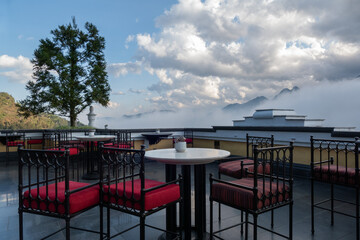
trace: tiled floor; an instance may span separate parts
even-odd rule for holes
[[[316,210],[315,220],[316,226],[315,236],[310,234],[310,184],[309,180],[300,178],[295,178],[294,189],[294,239],[300,240],[307,239],[342,240],[355,239],[355,219],[339,215],[335,215],[335,226],[330,226],[330,213],[320,210]],[[17,206],[18,202],[17,183],[17,167],[14,162],[5,167],[5,162],[0,162],[0,239],[9,240],[18,239],[18,221]],[[24,214],[24,222],[25,240],[39,239],[64,225],[64,221],[42,216],[36,216],[29,214]],[[97,230],[99,226],[98,216],[99,212],[99,208],[95,208],[73,219],[71,224],[75,226],[88,228]],[[137,218],[114,212],[112,212],[112,220],[111,229],[115,232],[137,222]],[[288,234],[288,207],[276,210],[275,215],[275,228],[284,234]],[[154,162],[148,162],[146,165],[146,174],[148,178],[164,180],[164,165]],[[239,212],[227,207],[223,207],[221,226],[224,227],[235,222],[239,221]],[[160,227],[165,226],[164,219],[165,210],[147,218],[147,223]],[[351,200],[355,199],[355,193],[345,188],[337,187],[335,192],[336,196]],[[240,234],[240,228],[237,228],[224,232],[221,236],[225,239],[231,240],[236,239],[244,239]],[[329,190],[328,185],[316,184],[316,199],[323,197],[328,196]],[[76,231],[72,231],[72,239],[98,239],[97,235]],[[128,239],[133,240],[138,239],[138,229],[135,229],[115,239]],[[155,230],[146,228],[147,239],[157,239],[162,233]],[[259,229],[259,239],[283,239]],[[264,214],[259,217],[259,224],[269,227],[270,214]],[[214,163],[207,166],[207,175],[211,172],[216,174],[218,164]],[[353,212],[355,210],[344,204],[340,204],[339,210]],[[214,228],[217,229],[220,224],[217,221],[217,206],[215,203],[214,207],[215,221]],[[64,233],[60,233],[48,239],[64,239]],[[209,205],[207,202],[207,230],[209,230]],[[250,240],[252,238],[250,230]],[[207,184],[207,193],[209,188]]]

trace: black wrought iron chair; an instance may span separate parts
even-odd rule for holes
[[[311,136],[311,218],[311,230],[313,235],[315,231],[314,214],[315,208],[330,211],[331,215],[331,225],[334,225],[334,213],[356,218],[356,239],[360,239],[359,222],[360,224],[359,207],[360,180],[359,167],[359,153],[360,143],[357,137],[354,141],[334,140],[316,139]],[[356,194],[356,198],[354,202],[349,202],[343,199],[338,199],[334,197],[334,186],[337,185],[344,186],[354,190]],[[330,184],[330,198],[319,201],[315,203],[315,182],[321,182]],[[354,214],[347,214],[346,212],[338,211],[335,208],[336,203],[346,203],[351,205],[355,205]],[[325,204],[330,202],[330,208]]]
[[[193,147],[194,145],[194,139],[193,130],[191,129],[184,129],[184,134],[185,140],[187,144],[187,147]]]
[[[235,178],[239,179],[244,177],[246,170],[251,170],[249,168],[253,169],[252,148],[253,145],[257,145],[259,149],[260,148],[273,147],[274,145],[274,139],[273,134],[269,137],[249,136],[247,133],[246,138],[246,157],[230,157],[224,160],[227,160],[219,164],[219,168],[218,175],[219,179],[221,179],[221,175],[226,175]]]
[[[18,187],[19,191],[19,240],[24,238],[23,226],[24,218],[24,213],[34,214],[57,218],[65,220],[65,227],[42,238],[46,239],[64,230],[66,239],[70,240],[70,229],[82,230],[88,232],[100,234],[100,239],[102,235],[102,229],[95,231],[92,229],[86,229],[70,226],[70,220],[74,217],[86,211],[99,205],[100,193],[99,181],[92,184],[75,181],[71,177],[69,165],[69,150],[67,147],[65,151],[43,150],[36,150],[24,149],[20,146],[18,150],[19,158],[19,183]],[[102,211],[100,211],[100,224],[102,227]]]
[[[181,201],[179,183],[182,178],[166,183],[145,178],[145,168],[144,164],[145,146],[142,146],[141,150],[127,149],[122,149],[110,147],[103,147],[103,143],[100,143],[99,153],[101,160],[100,167],[101,191],[102,196],[100,203],[101,208],[105,207],[107,211],[107,238],[110,239],[126,232],[140,225],[140,239],[145,240],[145,226],[160,230],[172,235],[176,239],[180,239],[181,235],[177,233],[171,232],[152,226],[145,224],[145,218],[150,215],[164,209],[169,206],[177,203]],[[111,209],[129,214],[140,218],[140,223],[113,235],[110,232],[111,221],[110,212]]]
[[[248,224],[253,224],[253,239],[257,239],[257,229],[260,228],[271,232],[287,239],[292,239],[292,219],[293,215],[292,211],[293,203],[293,175],[292,171],[293,161],[293,146],[291,142],[289,146],[284,146],[264,148],[257,148],[257,144],[253,146],[253,162],[254,166],[252,176],[230,181],[215,179],[210,174],[210,234],[212,239],[215,238],[223,239],[218,234],[233,227],[245,224],[245,239],[248,239]],[[245,221],[230,227],[213,232],[213,203],[214,201],[240,210],[245,213]],[[267,228],[258,225],[258,215],[285,206],[289,206],[289,233],[287,236],[283,234]],[[265,171],[265,165],[270,165],[270,174]],[[249,222],[249,214],[253,215],[253,222]]]
[[[132,139],[131,134],[131,132],[126,130],[122,130],[124,131],[117,131],[116,134],[116,138],[109,142],[104,144],[105,147],[124,148],[134,149],[134,139]]]
[[[10,149],[13,148],[17,148],[19,144],[20,145],[25,145],[25,133],[23,132],[6,132],[6,144],[5,142],[6,150],[6,167],[8,164],[9,159],[10,161]],[[16,161],[16,157],[14,157],[15,159]],[[16,152],[16,149],[15,150]]]
[[[85,148],[84,143],[78,140],[73,140],[71,131],[63,131],[57,130],[55,131],[43,132],[43,149],[46,150],[64,151],[67,146],[69,150],[70,164],[71,168],[77,171],[76,175],[79,176],[81,171],[83,175],[85,171],[85,163],[83,154]],[[75,177],[75,172],[72,170],[72,172]]]
[[[245,172],[253,172],[254,165],[254,161],[252,157],[253,153],[252,152],[252,147],[256,144],[259,148],[274,147],[274,139],[273,134],[269,137],[249,136],[251,135],[246,134],[246,157],[229,157],[219,164],[218,177],[220,180],[222,175],[224,175],[239,179],[245,177]],[[221,204],[219,204],[218,211],[218,219],[221,220]],[[269,166],[265,165],[267,174],[269,172]],[[262,170],[262,165],[259,165],[258,171],[261,172]],[[272,215],[271,226],[273,226],[273,213]],[[243,217],[241,213],[241,221],[243,221]],[[243,229],[241,226],[241,233],[243,233]],[[248,177],[252,175],[246,176]]]
[[[43,143],[43,137],[35,136],[31,137],[26,137],[26,148],[31,149],[34,147],[32,146],[36,146],[35,148],[37,149],[41,147],[42,147]]]

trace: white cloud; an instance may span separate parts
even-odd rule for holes
[[[130,88],[128,91],[128,92],[138,94],[144,93],[147,91],[140,89],[136,89]]]
[[[25,83],[30,80],[32,79],[32,70],[33,66],[31,62],[28,58],[22,56],[14,57],[6,55],[0,55],[0,76],[2,76],[6,78],[10,81],[20,82],[21,83]]]
[[[107,70],[108,72],[116,77],[117,77],[128,74],[129,73],[133,73],[140,74],[142,70],[142,63],[139,61],[135,61],[137,62],[119,63],[107,64]]]
[[[295,2],[281,1],[232,0],[228,1],[216,0],[180,0],[155,21],[161,32],[151,34],[137,34],[136,39],[139,49],[137,55],[141,61],[137,67],[141,66],[151,74],[155,74],[160,81],[148,88],[160,95],[156,98],[151,98],[152,103],[157,104],[159,108],[170,107],[179,108],[190,107],[194,105],[223,105],[233,102],[242,102],[261,95],[272,96],[283,88],[296,86],[305,87],[323,80],[337,81],[347,79],[352,79],[360,74],[360,35],[357,30],[360,24],[357,11],[360,7],[360,1],[345,0],[340,2],[335,0],[314,2],[307,0],[300,0]],[[121,70],[122,74],[126,74],[128,70]]]
[[[115,109],[119,107],[121,105],[119,103],[111,101],[110,100],[107,107],[111,109]]]
[[[121,91],[116,91],[118,92],[112,92],[112,95],[125,95],[125,93]]]

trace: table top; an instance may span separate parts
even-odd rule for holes
[[[143,133],[140,135],[147,137],[145,136],[155,137],[159,137],[168,136],[172,135],[172,133],[160,132],[153,132],[151,133]]]
[[[87,135],[88,136],[76,136],[77,139],[84,141],[104,141],[112,139],[116,137],[117,136],[111,135],[95,135],[91,136]]]
[[[173,148],[168,149],[162,149],[146,151],[145,156],[148,159],[153,160],[167,164],[191,165],[204,164],[210,163],[217,160],[230,156],[230,152],[225,150],[205,148],[187,148],[185,152],[178,152]]]

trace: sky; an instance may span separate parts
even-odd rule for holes
[[[105,55],[111,89],[110,102],[107,108],[94,105],[97,116],[96,127],[102,127],[106,124],[111,128],[205,127],[224,125],[232,125],[232,120],[239,120],[245,115],[251,115],[254,109],[247,112],[225,113],[220,109],[231,103],[243,103],[261,95],[271,100],[257,108],[293,108],[297,113],[313,118],[324,118],[327,126],[360,127],[359,99],[360,75],[360,1],[356,0],[273,0],[227,0],[167,0],[97,1],[93,0],[61,1],[48,1],[2,0],[0,6],[0,91],[8,92],[17,100],[24,99],[28,93],[25,89],[26,82],[31,80],[33,51],[39,46],[39,40],[51,37],[50,31],[61,25],[70,23],[73,16],[81,29],[86,22],[92,22],[106,41]],[[283,89],[300,87],[298,93],[272,100]],[[123,115],[132,115],[142,113],[142,119],[124,118]],[[88,110],[79,116],[80,121],[87,123]]]

